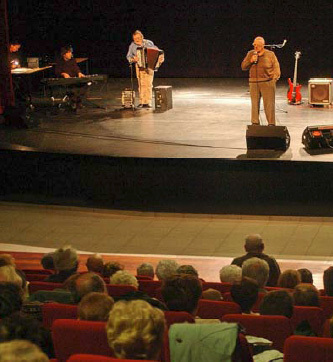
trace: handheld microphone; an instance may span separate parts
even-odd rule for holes
[[[257,64],[258,62],[258,55],[257,51],[254,51],[253,55],[256,56],[256,60],[252,63]]]

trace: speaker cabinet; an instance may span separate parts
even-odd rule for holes
[[[302,142],[306,149],[330,148],[333,148],[333,125],[327,125],[325,126],[309,126],[303,131],[302,138]]]
[[[260,149],[281,150],[285,151],[289,148],[290,142],[290,136],[286,126],[266,126],[248,125],[246,133],[247,149]]]
[[[173,106],[172,101],[172,86],[159,86],[154,88],[155,96],[155,112],[164,112],[170,109],[172,109]]]
[[[328,105],[332,103],[332,79],[324,78],[311,78],[308,83],[308,95],[309,93],[308,100],[309,104],[316,105]]]

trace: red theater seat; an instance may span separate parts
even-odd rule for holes
[[[87,354],[97,354],[105,356],[112,356],[112,351],[108,345],[105,328],[106,324],[105,322],[98,322],[64,319],[58,319],[54,321],[52,328],[52,336],[56,357],[59,362],[66,362],[71,355],[80,353]]]
[[[26,278],[29,282],[36,281],[44,281],[48,276],[49,275],[43,274],[26,274]]]
[[[199,305],[197,314],[200,318],[205,319],[220,319],[223,315],[228,314],[234,314],[241,313],[241,310],[239,305],[233,302],[218,301],[214,301],[210,300],[200,299],[199,301]]]
[[[56,303],[46,303],[42,305],[43,326],[48,329],[51,329],[53,322],[57,319],[77,319],[77,305],[64,304]]]
[[[158,280],[138,280],[139,284],[139,290],[145,293],[151,297],[154,298],[156,297],[156,290],[160,288],[161,288],[162,282]]]
[[[53,270],[41,269],[20,269],[26,274],[40,274],[45,275],[46,278],[49,275],[54,274],[54,272]]]
[[[64,284],[60,283],[56,283],[39,281],[34,281],[30,282],[28,287],[30,295],[40,290],[52,290],[58,288],[62,288]]]
[[[291,321],[294,331],[298,325],[304,320],[308,321],[312,329],[317,335],[317,336],[321,336],[322,334],[323,325],[325,321],[323,311],[321,308],[316,307],[298,306],[294,306],[293,315],[291,319]]]
[[[320,296],[320,306],[323,310],[325,319],[331,318],[333,315],[333,297],[329,296]]]
[[[107,284],[106,287],[109,295],[113,297],[120,297],[130,292],[137,291],[137,290],[134,286],[128,285],[119,285]]]
[[[137,362],[138,360],[126,359],[120,359],[113,357],[107,357],[99,355],[79,354],[78,354],[71,356],[68,360],[68,362],[123,362]],[[140,360],[141,361],[146,362],[144,361],[148,362],[148,360]]]
[[[251,335],[265,338],[273,342],[273,347],[277,349],[282,352],[283,348],[284,342],[293,332],[290,320],[283,316],[252,315],[232,314],[222,316],[221,321],[224,322],[229,322],[238,323],[242,325],[245,329],[245,335]]]
[[[202,285],[203,290],[206,290],[210,288],[218,290],[222,295],[227,292],[229,292],[232,284],[231,283],[213,282],[203,282]]]
[[[191,323],[195,323],[195,321],[194,317],[190,314],[186,312],[176,311],[164,311],[164,313],[168,329],[172,324],[177,323],[182,323],[186,322]]]
[[[290,336],[286,341],[284,351],[284,362],[329,362],[333,361],[333,339],[331,338],[314,337],[296,336]]]

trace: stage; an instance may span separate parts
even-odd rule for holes
[[[94,102],[107,109],[98,109],[87,106],[74,114],[52,108],[50,99],[36,95],[33,100],[36,108],[32,116],[40,121],[39,127],[27,129],[4,128],[0,129],[1,155],[3,165],[1,186],[2,200],[66,204],[179,212],[305,215],[331,216],[331,177],[333,173],[332,154],[331,149],[307,152],[301,142],[302,131],[309,125],[332,125],[333,108],[310,107],[307,102],[307,83],[303,87],[303,104],[297,106],[287,105],[287,81],[280,80],[277,87],[276,108],[277,125],[286,125],[292,138],[288,151],[260,150],[247,151],[245,133],[250,120],[250,101],[247,79],[155,79],[154,85],[171,85],[173,89],[173,109],[163,113],[156,113],[152,110],[121,110],[121,92],[130,86],[130,79],[110,79],[104,90],[92,89],[90,96]],[[261,116],[262,124],[267,124],[263,110]]]

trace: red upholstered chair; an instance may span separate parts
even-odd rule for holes
[[[75,354],[77,355],[72,355],[68,360],[68,362],[123,362],[137,362],[138,360],[126,359],[118,359],[114,357],[107,357],[99,355],[83,354]],[[141,361],[146,362],[144,361],[148,362],[148,360],[140,360]]]
[[[203,282],[202,285],[203,290],[206,290],[210,288],[215,289],[221,292],[222,295],[227,292],[229,292],[232,284],[231,283],[213,282]]]
[[[58,319],[54,321],[52,328],[52,338],[54,345],[55,353],[56,357],[59,362],[66,362],[71,355],[80,353],[87,354],[97,354],[105,356],[112,356],[113,353],[107,342],[106,329],[105,331],[106,323],[104,322],[97,322],[66,319]]]
[[[63,284],[61,283],[44,282],[40,281],[34,281],[30,282],[28,287],[30,295],[31,294],[32,294],[39,290],[52,290],[58,288],[62,288]]]
[[[257,300],[256,302],[252,309],[253,312],[259,312],[259,308],[262,301],[262,300],[267,293],[261,292],[260,293],[259,291]],[[228,301],[234,302],[233,301],[233,300],[230,292],[228,292],[223,295],[223,300]]]
[[[158,280],[138,280],[139,284],[139,290],[145,293],[151,297],[154,298],[156,297],[156,290],[160,288],[161,288],[162,282]]]
[[[312,330],[318,335],[316,336],[321,336],[322,334],[323,325],[325,321],[324,315],[322,309],[317,307],[299,306],[294,306],[293,315],[291,319],[291,322],[294,330],[303,320],[307,320],[311,326]]]
[[[164,311],[164,313],[168,329],[172,324],[177,323],[182,323],[186,322],[191,323],[195,323],[195,321],[194,317],[190,314],[186,312],[178,311]]]
[[[325,362],[329,362],[333,361],[333,338],[312,337],[298,336],[290,336],[286,341],[284,351],[284,362],[312,362],[316,361]]]
[[[330,319],[326,319],[324,323],[323,328],[322,337],[329,338],[331,338],[330,327]]]
[[[29,282],[36,281],[44,281],[47,277],[49,275],[43,274],[26,274],[26,278]]]
[[[333,315],[333,297],[329,296],[321,296],[319,297],[320,301],[320,306],[323,310],[325,319],[331,318]]]
[[[64,304],[58,303],[45,303],[42,307],[43,326],[48,329],[51,329],[53,322],[57,319],[77,319],[77,305]]]
[[[153,280],[153,277],[148,276],[144,275],[136,275],[136,278],[139,280]]]
[[[221,321],[224,322],[236,322],[242,325],[245,329],[245,335],[251,335],[265,338],[273,342],[273,347],[277,349],[282,352],[283,348],[284,342],[293,332],[290,320],[284,316],[252,315],[232,314],[222,316]]]
[[[49,275],[54,274],[54,272],[53,270],[41,269],[20,269],[26,274],[40,274],[45,275],[46,278]]]
[[[241,313],[241,310],[239,305],[233,302],[218,301],[214,301],[210,300],[200,299],[199,302],[198,310],[197,314],[200,318],[207,319],[220,319],[223,315],[228,314],[234,314]]]
[[[106,287],[109,295],[113,297],[120,297],[128,293],[133,291],[137,291],[137,290],[134,286],[128,285],[119,285],[107,284]]]

